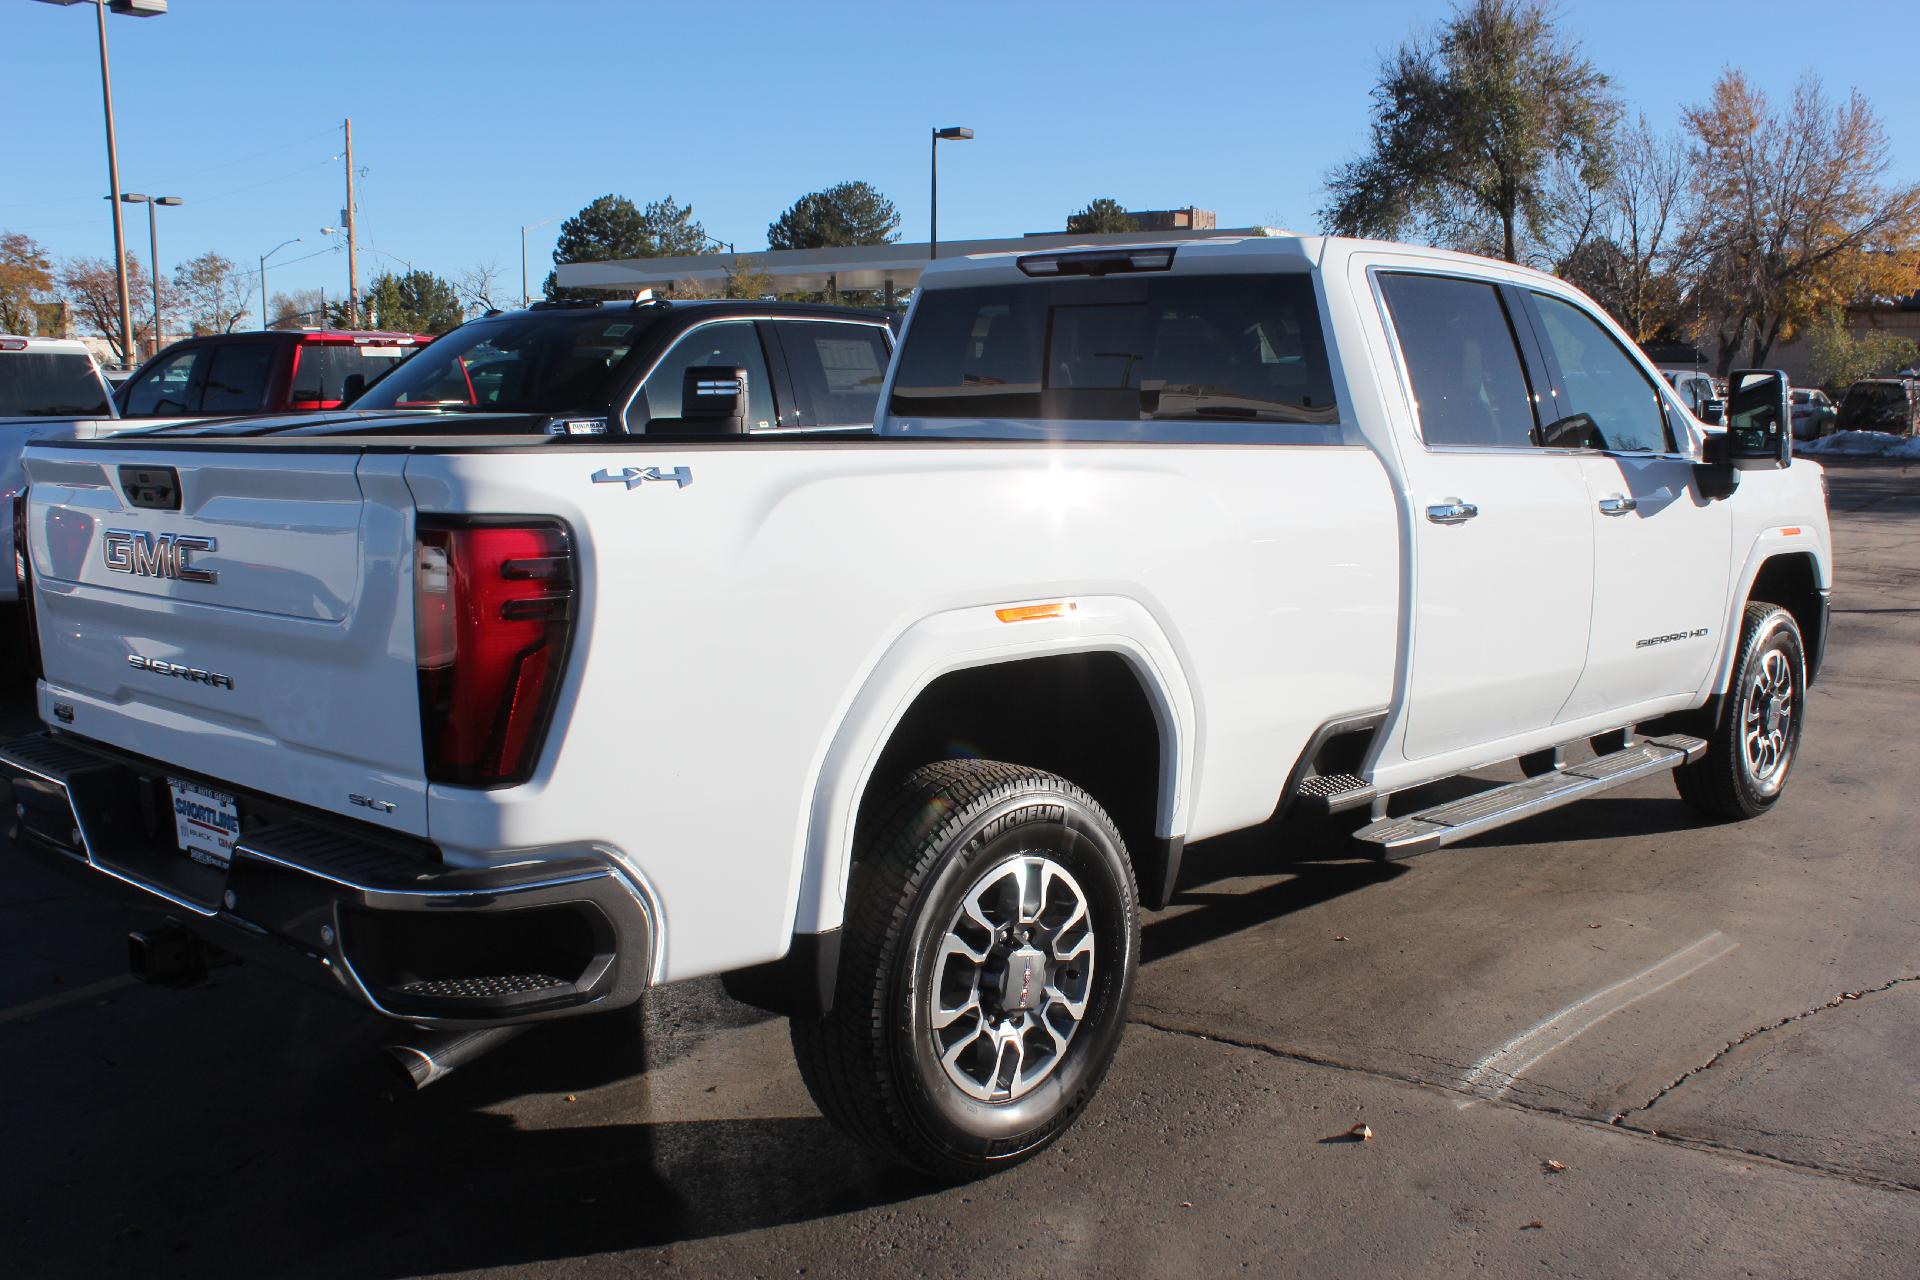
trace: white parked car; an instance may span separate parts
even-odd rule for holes
[[[1139,959],[1139,911],[1169,902],[1189,843],[1293,814],[1351,812],[1358,850],[1403,858],[1664,770],[1693,807],[1723,819],[1761,816],[1783,796],[1825,644],[1832,559],[1820,466],[1792,458],[1784,377],[1737,373],[1728,432],[1708,431],[1598,306],[1559,280],[1508,264],[1398,244],[1268,237],[944,259],[925,272],[881,395],[876,434],[741,431],[744,378],[734,362],[687,368],[675,435],[539,434],[488,417],[178,428],[121,440],[32,445],[21,517],[42,652],[37,704],[48,731],[1,746],[24,850],[72,865],[186,926],[144,938],[149,971],[181,978],[206,960],[193,937],[274,961],[379,1013],[441,1034],[412,1045],[416,1074],[430,1079],[519,1024],[619,1006],[661,983],[720,973],[736,996],[788,1014],[802,1073],[825,1114],[875,1150],[943,1176],[968,1177],[1027,1158],[1060,1135],[1091,1098],[1116,1052]],[[1387,805],[1407,789],[1518,758],[1528,780],[1406,814]]]

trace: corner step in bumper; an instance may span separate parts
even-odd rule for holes
[[[1371,855],[1385,860],[1413,857],[1654,774],[1669,771],[1699,758],[1708,748],[1704,739],[1675,734],[1644,740],[1626,748],[1570,767],[1399,817],[1381,819],[1356,832],[1353,839]]]

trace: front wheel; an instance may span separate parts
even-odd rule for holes
[[[1772,807],[1782,794],[1803,731],[1806,696],[1806,667],[1801,634],[1792,614],[1768,602],[1752,602],[1745,609],[1739,652],[1720,719],[1709,739],[1708,751],[1700,760],[1675,771],[1675,783],[1683,800],[1706,815],[1737,820],[1758,816]]]
[[[944,1178],[970,1179],[1031,1157],[1063,1133],[1091,1098],[1118,1049],[1137,963],[1138,924],[1135,886],[1123,841],[1101,806],[1069,782],[1038,770],[988,761],[954,759],[913,771],[865,826],[850,883],[834,1007],[824,1019],[793,1019],[790,1034],[804,1080],[826,1117],[879,1154]]]

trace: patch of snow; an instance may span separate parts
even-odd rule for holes
[[[1920,437],[1897,435],[1883,432],[1861,431],[1841,431],[1815,441],[1795,444],[1794,453],[1806,455],[1872,456],[1920,460]]]

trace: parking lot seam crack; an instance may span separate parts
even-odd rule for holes
[[[1606,1120],[1568,1108],[1527,1101],[1510,1095],[1492,1098],[1436,1080],[1383,1068],[1360,1066],[1310,1052],[1154,1020],[1134,1013],[1128,1023],[1173,1036],[1220,1044],[1303,1065],[1347,1072],[1379,1080],[1430,1090],[1478,1103],[1563,1121],[1597,1131],[1615,1132],[1630,1138],[1759,1161],[1800,1173],[1898,1192],[1920,1195],[1920,1185],[1853,1169],[1784,1156],[1780,1154],[1699,1137],[1666,1132],[1651,1126],[1626,1122],[1623,1113]],[[1875,994],[1905,982],[1920,981],[1920,976],[1898,979],[1859,995]],[[1813,1009],[1794,1016],[1789,1022],[1819,1010]]]
[[[1879,986],[1838,994],[1826,1001],[1751,1030],[1725,1044],[1704,1062],[1684,1072],[1659,1090],[1645,1102],[1616,1113],[1610,1118],[1611,1124],[1622,1125],[1631,1115],[1648,1111],[1670,1094],[1701,1073],[1714,1067],[1729,1054],[1764,1035],[1811,1017],[1818,1013],[1862,1000],[1908,983],[1920,982],[1920,974],[1894,978]]]

